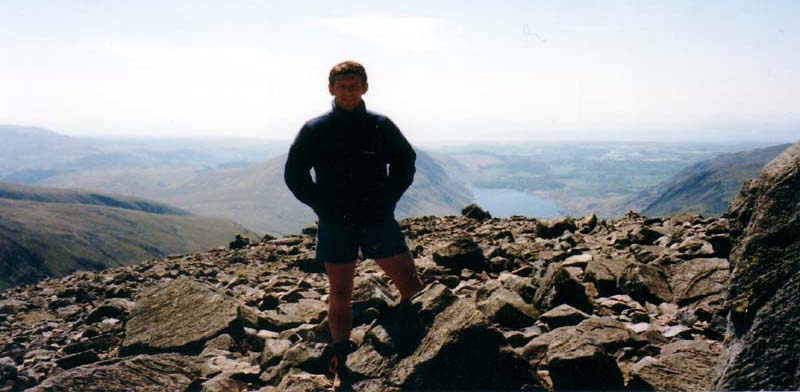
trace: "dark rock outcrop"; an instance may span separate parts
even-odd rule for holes
[[[718,389],[739,390],[795,390],[800,389],[800,292],[800,142],[792,146],[765,167],[759,178],[746,183],[731,205],[728,213],[734,247],[730,257],[732,273],[728,294],[730,310],[730,328],[735,334],[726,347],[725,356],[726,363],[716,384]]]

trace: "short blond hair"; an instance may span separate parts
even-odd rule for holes
[[[343,75],[358,75],[360,78],[363,85],[367,85],[367,75],[365,69],[363,65],[355,61],[347,60],[334,65],[331,69],[329,73],[329,84],[334,86],[336,76]]]

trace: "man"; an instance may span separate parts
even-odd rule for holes
[[[383,269],[401,293],[401,301],[406,302],[423,287],[400,227],[394,216],[395,205],[413,181],[416,154],[401,132],[388,117],[366,110],[362,97],[368,90],[367,75],[363,65],[353,61],[345,61],[334,66],[329,73],[328,91],[333,97],[332,110],[305,123],[292,144],[285,167],[285,182],[298,200],[311,207],[318,216],[316,260],[323,264],[329,280],[329,305],[328,318],[335,354],[330,366],[336,377],[333,385],[346,384],[350,379],[345,364],[347,355],[353,348],[349,339],[352,323],[351,299],[356,261],[360,249],[364,259],[371,258]],[[309,172],[312,167],[315,173],[314,182]]]

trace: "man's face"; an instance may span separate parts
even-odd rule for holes
[[[340,75],[336,76],[334,85],[328,85],[330,94],[334,96],[336,105],[342,109],[349,111],[357,107],[361,101],[362,95],[366,93],[368,89],[368,85],[366,83],[362,84],[361,78],[357,75],[348,74],[350,75]]]

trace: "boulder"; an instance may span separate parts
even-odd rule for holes
[[[206,381],[201,384],[200,392],[243,392],[248,390],[247,384],[231,377],[231,374],[225,373],[221,373]]]
[[[500,273],[497,280],[506,288],[516,293],[527,303],[532,303],[536,293],[536,287],[532,278],[520,276],[506,271]]]
[[[540,220],[536,228],[536,236],[546,239],[551,239],[559,237],[566,231],[574,232],[576,228],[575,222],[570,217],[562,217],[564,218],[559,218],[547,220]]]
[[[617,282],[622,275],[628,263],[628,262],[620,258],[602,257],[596,257],[587,263],[584,274],[584,280],[593,283],[601,296],[609,296],[618,293]]]
[[[235,336],[241,335],[241,323],[239,319],[238,305],[235,300],[207,284],[186,278],[180,278],[144,290],[139,296],[125,327],[126,335],[122,345],[122,355],[128,355],[145,352],[152,353],[169,351],[189,353],[200,353],[206,341],[222,333],[229,333]]]
[[[610,310],[617,315],[627,311],[632,310],[636,312],[646,313],[646,309],[639,303],[627,295],[616,295],[606,298],[598,298],[597,303],[602,307]]]
[[[309,344],[304,342],[299,342],[286,350],[280,363],[268,369],[262,373],[260,377],[261,381],[268,383],[274,383],[281,380],[294,369],[300,370],[314,374],[318,374],[322,375],[326,373],[330,359],[333,355],[333,348],[331,345],[320,343]]]
[[[726,259],[714,258],[699,258],[677,263],[669,267],[670,284],[675,302],[682,306],[710,296],[721,297],[726,291],[729,278],[729,264]]]
[[[115,318],[121,320],[127,320],[128,316],[136,304],[132,301],[122,298],[111,298],[106,300],[94,309],[88,316],[86,320],[89,323],[100,321],[106,318]]]
[[[598,223],[598,219],[595,213],[586,216],[575,222],[577,228],[581,229],[582,232],[587,233],[594,229]]]
[[[558,334],[564,333],[575,329],[576,327],[572,326],[570,327],[562,327],[548,333],[543,334],[534,338],[519,350],[523,358],[528,361],[530,367],[536,369],[542,362],[546,361],[548,348]]]
[[[301,324],[315,324],[320,322],[327,314],[328,307],[326,303],[315,299],[307,299],[303,298],[296,302],[282,304],[278,306],[278,311],[286,316],[294,322],[297,322]]]
[[[417,306],[418,315],[422,318],[432,322],[436,315],[452,304],[458,297],[447,287],[439,283],[434,283],[426,286],[412,298],[412,303]]]
[[[728,390],[800,390],[800,375],[797,365],[800,361],[800,260],[800,167],[800,143],[795,143],[765,167],[758,178],[746,183],[730,205],[728,215],[734,248],[730,256],[732,274],[728,294],[730,306],[730,328],[734,333],[733,338],[729,340],[723,357],[725,362],[714,388]]]
[[[203,361],[198,367],[202,377],[212,377],[220,373],[226,373],[234,375],[241,379],[246,378],[253,379],[257,379],[261,369],[258,365],[253,365],[250,358],[243,357],[237,353],[233,353],[225,350],[207,350],[202,353],[200,357]]]
[[[347,361],[347,367],[360,378],[370,378],[383,377],[390,372],[396,358],[391,351],[386,349],[391,345],[386,339],[391,339],[386,330],[378,325],[369,330],[369,343],[361,346],[354,352],[349,355]],[[379,352],[380,349],[383,353]]]
[[[230,335],[226,334],[222,334],[212,339],[207,341],[204,346],[204,352],[214,350],[231,351],[235,348],[236,344],[234,340]]]
[[[474,270],[482,270],[488,265],[480,248],[473,240],[467,237],[462,237],[446,243],[433,252],[433,259],[435,263],[443,266],[451,270],[458,271],[464,268],[468,268]]]
[[[634,390],[648,390],[660,392],[683,391],[705,391],[712,390],[713,374],[714,367],[717,363],[721,347],[718,343],[714,344],[701,340],[680,340],[661,347],[661,353],[657,358],[647,357],[642,359],[633,366],[628,388]]]
[[[303,298],[296,302],[279,304],[277,309],[264,311],[255,315],[257,327],[275,331],[285,331],[310,323],[315,324],[320,322],[326,317],[328,308],[326,304],[320,300]]]
[[[669,283],[669,279],[665,269],[657,265],[652,264],[632,263],[626,267],[619,282],[620,289],[634,298],[641,302],[648,301],[657,304],[664,302],[672,302],[673,296]]]
[[[6,357],[2,357],[0,360],[0,387],[2,387],[4,383],[9,382],[16,380],[17,376],[17,372],[16,363],[10,358]]]
[[[547,366],[554,390],[620,390],[624,387],[622,373],[614,358],[607,353],[603,346],[594,340],[572,329],[556,335],[547,348]]]
[[[473,300],[457,298],[448,288],[440,284],[432,284],[413,297],[411,304],[403,304],[388,309],[367,332],[361,345],[348,357],[347,366],[356,373],[359,380],[366,380],[361,387],[377,391],[402,389],[407,390],[512,389],[517,389],[536,380],[535,374],[531,372],[525,360],[508,348],[502,335],[477,308]]]
[[[315,392],[331,390],[332,383],[326,376],[319,374],[313,374],[302,371],[303,370],[292,369],[289,373],[284,376],[279,385],[275,387],[266,387],[260,390],[260,392]]]
[[[281,362],[280,361],[292,345],[292,341],[285,339],[267,339],[264,344],[264,348],[260,360],[262,370]]]
[[[582,269],[586,267],[588,263],[594,259],[594,256],[590,253],[584,253],[567,257],[562,263],[565,267],[578,267]]]
[[[385,310],[396,301],[398,297],[398,293],[389,282],[388,279],[383,279],[376,275],[372,274],[355,276],[352,298],[353,325],[365,324],[370,322],[370,309],[381,311]]]
[[[470,204],[462,209],[461,214],[468,218],[479,220],[490,219],[492,215],[486,211],[485,211],[475,204]]]
[[[493,322],[507,328],[518,329],[532,325],[538,316],[538,313],[535,308],[527,303],[516,293],[506,289],[498,280],[491,280],[479,288],[475,294],[475,299],[479,310]]]
[[[11,315],[19,313],[26,309],[29,305],[27,302],[16,299],[10,298],[12,299],[6,299],[0,300],[0,314],[7,314]]]
[[[97,392],[124,392],[137,390],[184,391],[196,376],[196,360],[190,357],[174,354],[161,354],[159,355],[140,355],[130,358],[110,360],[77,367],[48,378],[28,392],[62,392],[74,391]]]
[[[651,245],[664,235],[657,231],[652,229],[645,226],[638,225],[630,232],[629,237],[632,243],[640,244],[645,245]]]
[[[392,366],[388,378],[391,384],[407,389],[418,390],[467,389],[518,389],[524,385],[533,383],[535,379],[526,362],[510,349],[505,349],[503,336],[489,324],[486,319],[470,300],[458,299],[435,317],[433,324],[412,353],[400,359]]]
[[[600,345],[609,352],[613,352],[623,347],[637,347],[645,344],[644,340],[633,333],[625,324],[610,317],[590,317],[578,324],[576,328],[581,335]]]
[[[553,329],[565,326],[576,325],[585,319],[586,319],[592,316],[566,304],[562,304],[541,315],[539,319],[547,324],[552,329]]]
[[[543,278],[540,283],[533,301],[535,307],[541,311],[545,311],[562,304],[567,304],[575,308],[588,313],[592,313],[592,306],[586,291],[586,287],[582,283],[580,276],[580,269],[575,267],[565,267],[559,263],[554,263],[549,265]]]

